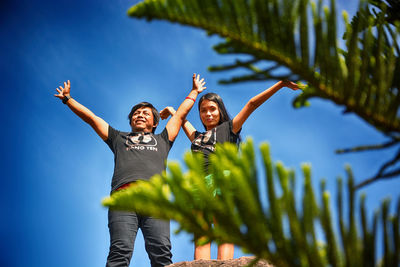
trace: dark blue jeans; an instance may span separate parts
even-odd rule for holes
[[[110,248],[108,257],[106,267],[114,267],[121,266],[128,267],[131,259],[134,247],[134,244],[138,229],[140,228],[144,237],[145,247],[151,262],[151,267],[160,267],[172,264],[172,258],[170,238],[170,226],[169,221],[162,220],[150,217],[139,215],[133,212],[115,211],[108,210],[108,224],[110,235]]]

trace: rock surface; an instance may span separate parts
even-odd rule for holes
[[[169,265],[167,266],[170,267],[230,267],[245,266],[249,264],[254,258],[255,257],[240,257],[242,258],[227,260],[200,260],[188,261],[180,262]],[[252,266],[257,267],[273,267],[273,265],[269,264],[265,261],[260,261],[256,264]]]

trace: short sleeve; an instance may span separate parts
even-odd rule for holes
[[[118,131],[109,125],[108,130],[108,138],[104,141],[110,148],[114,153],[115,143],[115,142],[119,133],[119,131]]]
[[[240,133],[242,129],[242,128],[239,129],[237,133],[234,133],[232,129],[233,129],[233,123],[231,119],[229,122],[229,142],[239,145],[240,141],[241,143]]]
[[[230,134],[237,135],[237,137],[240,133],[242,129],[241,127],[236,134],[235,132],[234,134],[233,129],[233,122],[231,119],[229,122],[229,131],[232,133]]]
[[[166,142],[167,145],[168,143],[168,151],[170,150],[174,142],[169,140],[169,135],[167,129],[168,128],[164,128],[164,129],[160,135],[162,139]]]

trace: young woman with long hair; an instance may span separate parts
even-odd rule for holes
[[[205,132],[198,132],[189,121],[185,120],[182,126],[185,133],[191,142],[191,151],[196,152],[203,153],[206,173],[207,173],[209,164],[208,158],[210,154],[214,152],[216,143],[220,143],[229,142],[238,144],[240,140],[240,132],[244,123],[252,113],[255,110],[279,90],[285,86],[293,90],[299,89],[298,85],[290,81],[279,81],[269,88],[250,99],[238,114],[232,120],[229,116],[222,99],[218,94],[212,93],[207,93],[200,98],[198,105],[200,118],[205,129]],[[234,244],[220,244],[218,247],[218,254],[217,258],[221,260],[232,259],[234,255]],[[194,259],[210,259],[210,243],[200,246],[195,245]],[[171,107],[166,107],[160,113],[162,119],[166,119],[169,115],[173,115],[176,111]],[[212,183],[212,175],[208,175],[205,177],[207,184]]]

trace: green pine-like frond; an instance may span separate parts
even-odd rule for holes
[[[325,188],[325,181],[321,183],[320,191],[321,201],[318,202],[312,184],[311,165],[303,165],[303,190],[300,197],[295,190],[296,179],[294,171],[285,167],[282,162],[272,163],[268,144],[261,144],[260,150],[264,167],[264,180],[267,204],[263,200],[260,187],[255,155],[252,140],[241,144],[240,150],[233,144],[218,145],[215,153],[210,158],[210,169],[213,176],[213,184],[208,184],[204,178],[203,163],[202,157],[196,154],[187,153],[184,158],[188,170],[184,173],[178,163],[168,163],[168,171],[154,177],[148,181],[138,181],[130,188],[119,191],[104,199],[102,203],[112,209],[128,210],[165,219],[172,219],[179,223],[181,229],[203,238],[196,241],[203,243],[211,240],[221,243],[234,243],[247,252],[266,260],[277,266],[374,266],[381,261],[383,266],[396,266],[400,264],[398,254],[400,236],[399,231],[400,199],[394,216],[389,216],[389,201],[383,202],[381,214],[376,213],[372,220],[368,219],[365,203],[365,195],[361,196],[360,213],[360,224],[356,224],[355,209],[355,194],[351,169],[347,166],[348,186],[348,195],[344,197],[342,182],[338,180],[338,223],[333,222],[330,199],[330,194]],[[384,251],[382,259],[377,259],[377,226],[382,227],[379,231],[383,233]],[[220,192],[215,196],[216,189]]]
[[[338,45],[339,39],[336,27],[337,19],[335,1],[331,0],[329,7],[324,7],[321,0],[316,4],[308,0],[146,0],[132,7],[128,12],[130,16],[149,20],[160,19],[200,28],[222,37],[226,40],[215,47],[217,52],[223,54],[246,54],[252,56],[252,60],[229,65],[212,67],[211,70],[223,70],[246,67],[249,74],[223,81],[225,83],[286,78],[305,80],[308,85],[294,103],[295,106],[302,106],[311,97],[325,98],[345,107],[347,112],[353,112],[385,134],[400,133],[400,120],[399,116],[400,98],[400,75],[394,75],[400,72],[399,51],[396,51],[400,28],[397,24],[386,27],[388,22],[382,11],[376,16],[367,10],[371,7],[365,2],[361,2],[359,10],[364,16],[351,24],[344,18],[347,29],[345,47],[340,49]],[[287,76],[277,76],[274,68],[257,69],[257,63],[265,61],[272,62],[291,71]],[[390,28],[391,34],[385,33]]]

